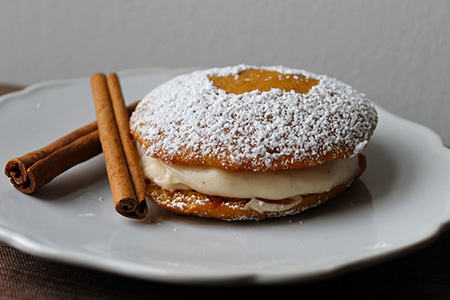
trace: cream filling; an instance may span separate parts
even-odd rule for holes
[[[169,164],[146,155],[142,147],[138,145],[145,176],[161,187],[168,190],[194,190],[209,195],[238,198],[251,199],[247,206],[257,211],[273,211],[288,210],[302,201],[302,195],[327,192],[332,188],[349,180],[359,168],[359,159],[357,155],[347,159],[339,159],[309,168],[263,172],[244,171],[240,172],[223,170],[218,168],[199,166],[192,166],[177,164]],[[286,205],[265,202],[261,199],[279,200],[293,197],[293,202]]]
[[[290,209],[299,204],[303,201],[303,197],[300,195],[295,196],[291,197],[292,201],[288,203],[280,203],[268,202],[261,199],[255,198],[251,198],[251,200],[245,204],[246,207],[259,212],[265,212],[269,211],[272,212],[285,211]]]

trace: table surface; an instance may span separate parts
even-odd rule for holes
[[[279,297],[290,296],[322,298],[341,295],[350,298],[365,299],[369,298],[410,299],[450,299],[450,231],[447,231],[431,244],[420,250],[371,267],[323,280],[306,283],[259,286],[195,286],[166,284],[136,279],[66,264],[29,255],[0,242],[0,299],[169,299],[180,299],[185,296],[200,298],[228,299],[238,296],[266,297],[275,296]],[[0,95],[21,89],[21,87],[0,85]]]

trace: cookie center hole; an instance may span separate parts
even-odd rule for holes
[[[241,94],[257,90],[262,92],[277,88],[287,92],[292,90],[298,93],[304,94],[308,93],[311,88],[319,83],[319,80],[305,77],[301,75],[289,74],[283,74],[278,72],[261,69],[249,69],[241,72],[236,75],[228,76],[209,76],[209,78],[217,88],[224,90],[228,93]]]

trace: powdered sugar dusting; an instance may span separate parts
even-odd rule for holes
[[[205,157],[214,157],[223,161],[223,167],[227,168],[229,163],[238,164],[252,162],[252,166],[264,166],[258,170],[270,170],[288,168],[293,160],[304,160],[314,158],[320,163],[320,158],[329,153],[339,153],[344,149],[351,152],[346,157],[359,153],[363,149],[357,145],[366,145],[377,123],[376,110],[365,94],[359,93],[349,86],[333,78],[304,71],[281,66],[265,67],[239,65],[237,66],[204,70],[178,76],[154,89],[140,102],[131,118],[131,129],[134,135],[138,136],[147,149],[146,154],[161,159],[162,153],[167,162],[179,156],[200,162],[205,161]],[[275,89],[265,92],[256,90],[240,94],[229,94],[213,85],[207,76],[237,76],[242,70],[260,68],[286,74],[299,75],[320,80],[319,84],[311,88],[307,94],[303,94]]]

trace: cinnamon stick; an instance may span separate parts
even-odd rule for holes
[[[145,194],[141,198],[140,185],[145,183],[143,175],[136,177],[137,183],[133,182],[132,173],[137,170],[131,170],[142,168],[138,160],[134,162],[127,161],[124,148],[128,148],[128,142],[122,143],[117,122],[118,117],[122,123],[123,114],[115,112],[111,98],[111,94],[119,104],[124,106],[120,88],[117,78],[115,80],[112,75],[109,85],[112,87],[109,90],[107,79],[104,74],[97,73],[91,77],[91,84],[97,118],[98,127],[101,144],[103,150],[108,177],[113,197],[113,201],[117,212],[127,217],[134,218],[144,218],[147,212],[147,206],[145,200]],[[131,143],[131,136],[127,135],[124,139],[130,139]],[[129,131],[128,125],[125,129]]]
[[[129,125],[129,117],[123,96],[118,76],[114,73],[108,75],[107,79],[107,83],[111,98],[111,101],[115,117],[119,134],[125,157],[133,184],[137,200],[140,204],[145,203],[145,190],[146,186],[144,174],[137,149],[132,137]]]
[[[5,167],[5,173],[15,188],[21,192],[30,195],[59,175],[72,167],[89,159],[97,155],[102,152],[98,133],[97,122],[94,121],[66,135],[44,147],[20,157],[14,158],[8,161]],[[133,112],[138,102],[136,102],[127,107],[128,115]]]

